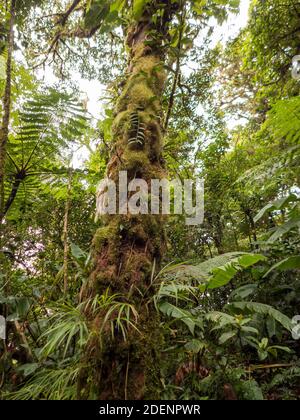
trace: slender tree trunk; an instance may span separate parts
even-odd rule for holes
[[[114,323],[114,338],[110,327],[102,329],[101,338],[101,345],[99,345],[99,332],[103,325],[105,314],[101,310],[97,316],[89,314],[94,338],[89,343],[85,357],[88,362],[92,360],[94,364],[92,369],[83,370],[79,382],[79,397],[101,399],[130,399],[157,398],[160,380],[158,359],[162,340],[159,327],[159,319],[152,302],[153,290],[151,283],[153,267],[157,267],[163,254],[165,245],[164,222],[162,215],[127,215],[105,215],[104,225],[96,232],[93,243],[95,264],[93,273],[81,294],[84,300],[103,294],[108,290],[110,295],[118,294],[117,300],[134,306],[138,314],[137,331],[124,321],[124,325],[128,327],[126,341]],[[114,152],[107,167],[107,176],[118,184],[119,171],[127,171],[129,181],[135,178],[143,178],[150,188],[151,179],[165,178],[166,173],[161,160],[162,144],[162,126],[163,116],[161,103],[166,77],[164,66],[163,42],[166,38],[168,22],[171,18],[173,6],[171,0],[159,1],[159,7],[164,9],[163,17],[154,24],[151,18],[158,6],[153,1],[140,19],[128,28],[126,44],[129,52],[129,65],[123,90],[117,102],[112,130],[114,141]],[[117,317],[117,312],[110,315]]]
[[[224,253],[223,244],[223,227],[221,222],[219,218],[215,217],[214,226],[215,224],[215,233],[213,238],[218,252],[220,255]]]
[[[233,235],[236,247],[236,250],[240,249],[239,248],[238,235],[237,237],[235,226],[235,222],[231,214],[231,213],[230,209],[227,209],[228,215],[230,222],[231,222]]]
[[[251,233],[253,238],[254,244],[254,248],[256,249],[260,248],[259,247],[257,243],[257,239],[256,228],[254,220],[252,216],[252,213],[250,209],[247,209],[245,210],[246,218],[248,218],[249,224],[249,235],[251,238]],[[251,248],[253,245],[251,240],[251,242]]]
[[[9,127],[10,116],[11,102],[11,82],[12,62],[12,58],[14,42],[14,33],[15,11],[15,0],[11,0],[10,7],[10,13],[9,28],[7,42],[7,51],[6,74],[6,78],[4,94],[3,99],[3,109],[2,124],[0,130],[0,220],[1,222],[3,217],[4,211],[4,181],[5,169],[6,147],[8,139]]]
[[[63,273],[64,283],[63,288],[65,296],[66,295],[68,288],[68,259],[69,249],[68,234],[69,216],[71,201],[72,174],[70,170],[69,173],[67,192],[67,195],[65,205],[64,223],[63,230],[63,241],[64,247],[63,268]]]
[[[185,10],[184,8],[180,17],[180,27],[178,44],[177,49],[178,50],[177,54],[175,70],[172,87],[167,111],[164,123],[164,130],[167,130],[174,102],[176,90],[180,77],[180,67],[181,53],[182,39],[184,31],[185,19]]]

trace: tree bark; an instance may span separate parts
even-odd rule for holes
[[[164,216],[149,214],[145,215],[119,214],[104,216],[104,226],[98,229],[93,240],[94,258],[94,269],[89,280],[81,292],[82,299],[87,300],[106,293],[112,295],[117,294],[117,300],[134,306],[138,314],[137,330],[124,321],[127,328],[126,340],[114,322],[114,338],[109,327],[102,330],[105,314],[101,309],[96,316],[86,305],[86,313],[90,320],[94,338],[89,341],[85,356],[86,363],[94,362],[92,368],[83,370],[80,376],[78,391],[78,398],[112,399],[129,399],[158,398],[160,379],[158,360],[162,338],[159,327],[159,319],[152,302],[153,288],[151,283],[153,267],[158,267],[165,249]],[[114,142],[114,152],[108,164],[107,173],[108,177],[116,182],[118,191],[119,171],[127,171],[129,181],[135,178],[143,178],[150,188],[151,179],[159,179],[167,177],[162,161],[162,127],[163,115],[161,103],[166,77],[164,66],[164,53],[163,42],[166,38],[168,25],[175,7],[170,0],[159,1],[159,7],[164,9],[163,17],[153,24],[152,16],[158,8],[152,1],[140,19],[128,28],[126,42],[129,53],[129,64],[123,90],[117,102],[112,130]],[[101,345],[99,345],[99,332],[102,328]]]

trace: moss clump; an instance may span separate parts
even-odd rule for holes
[[[143,43],[139,43],[135,45],[134,45],[132,49],[132,55],[134,56],[135,60],[151,55],[151,47],[146,45]]]
[[[160,165],[156,164],[152,164],[149,168],[148,176],[152,179],[162,179],[166,177],[166,172]]]
[[[152,267],[152,263],[147,255],[143,252],[136,252],[130,254],[127,259],[124,272],[122,275],[120,287],[125,287],[124,292],[130,290],[129,295],[134,294],[136,299],[140,300],[140,295],[135,295],[136,291],[135,288],[128,287],[128,285],[134,285],[138,287],[141,292],[145,291],[148,287],[151,275]]]
[[[128,93],[128,97],[129,101],[134,103],[136,106],[144,109],[151,105],[153,106],[155,101],[152,98],[155,96],[153,91],[148,87],[146,81],[142,81],[138,83],[135,83]]]
[[[93,241],[93,246],[97,249],[101,248],[101,246],[107,244],[110,236],[110,227],[108,226],[98,228],[94,236]]]
[[[143,226],[144,225],[139,224],[135,224],[137,225],[131,227],[128,231],[128,237],[134,240],[138,243],[144,244],[146,243],[148,239],[148,235]]]
[[[160,103],[156,98],[156,94],[154,90],[150,86],[153,81],[155,82],[156,77],[150,78],[146,76],[142,73],[143,74],[137,74],[131,77],[128,81],[125,87],[123,92],[119,98],[117,102],[117,112],[120,113],[139,108],[140,109],[147,109],[147,111],[156,113],[160,112]],[[152,85],[155,86],[155,83]]]
[[[141,170],[146,168],[150,166],[150,162],[149,159],[146,154],[142,151],[133,151],[129,149],[127,149],[122,156],[124,164],[124,169],[129,170],[135,169],[136,170]]]
[[[94,236],[93,241],[93,245],[98,251],[102,247],[111,243],[112,239],[116,238],[117,236],[117,227],[115,223],[113,224],[109,224],[108,226],[104,226],[98,229],[97,230]]]
[[[155,56],[146,56],[139,59],[136,63],[134,69],[134,74],[145,74],[147,78],[148,83],[151,88],[156,90],[158,94],[163,89],[166,79],[166,74],[159,59]]]
[[[94,280],[94,284],[96,289],[98,293],[103,291],[115,283],[116,275],[116,273],[115,266],[109,266],[104,269],[104,270],[97,273]]]
[[[115,135],[119,134],[120,132],[124,130],[124,125],[129,121],[130,111],[122,111],[124,112],[120,112],[116,117],[113,122],[112,129],[112,133]]]
[[[160,63],[159,59],[156,56],[150,55],[142,57],[138,59],[137,59],[134,65],[133,75],[134,74],[141,72],[141,71],[151,75],[153,71]]]

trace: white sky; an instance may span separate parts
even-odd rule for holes
[[[214,34],[215,42],[221,41],[225,43],[231,38],[235,37],[239,33],[240,29],[246,26],[248,18],[248,13],[250,2],[250,0],[240,0],[240,11],[238,15],[231,15],[226,22],[222,25],[216,25],[216,30],[215,28]]]

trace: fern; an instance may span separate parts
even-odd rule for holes
[[[285,216],[286,220],[280,225],[271,230],[272,234],[269,238],[267,242],[269,243],[273,243],[286,234],[293,230],[298,230],[300,227],[300,222],[299,199],[294,194],[290,194],[290,195],[277,200],[273,202],[268,204],[258,212],[254,219],[255,222],[259,220],[264,216],[266,212],[270,212],[276,210],[281,210],[289,206],[290,208]],[[294,203],[291,207],[290,203]]]
[[[269,203],[264,207],[260,210],[254,218],[254,222],[256,222],[262,218],[265,214],[275,210],[280,210],[286,207],[292,202],[298,202],[299,200],[296,196],[295,194],[291,194],[287,196],[279,199],[271,203]]]
[[[260,261],[264,261],[266,259],[263,255],[257,254],[252,254],[241,252],[233,252],[221,255],[196,265],[176,265],[175,267],[169,266],[165,272],[165,276],[174,278],[174,273],[176,277],[175,277],[185,281],[196,280],[201,291],[217,288],[225,285],[229,283],[238,271],[242,270],[251,266]]]
[[[289,185],[300,165],[300,145],[296,145],[285,149],[283,154],[281,149],[279,154],[277,154],[266,160],[262,163],[244,172],[235,182],[235,184],[242,185],[251,191],[253,189],[253,185],[263,187],[265,191],[268,187],[267,181],[269,181],[271,186],[276,182],[277,186],[279,178],[283,185],[285,180]]]
[[[7,160],[5,192],[6,200],[6,212],[11,206],[13,201],[17,200],[19,204],[30,201],[30,197],[35,198],[35,192],[39,188],[41,181],[45,180],[57,172],[57,163],[64,158],[65,149],[69,144],[81,138],[87,126],[87,118],[86,113],[80,104],[70,95],[51,90],[49,92],[38,94],[24,104],[19,114],[19,125],[14,130],[17,134],[10,137],[7,152]]]
[[[131,136],[128,141],[129,146],[130,145],[137,145],[141,147],[144,145],[145,139],[145,124],[141,122],[140,115],[139,117],[139,113],[136,109],[136,111],[133,111],[130,115],[130,122],[131,126],[130,131],[130,136]]]
[[[300,139],[300,96],[299,96],[279,101],[274,105],[272,109],[269,113],[266,121],[262,129],[267,129],[272,135],[276,139],[284,139],[291,143],[298,143]]]
[[[76,382],[82,366],[76,361],[67,361],[62,363],[58,366],[52,368],[44,367],[41,369],[27,382],[17,391],[6,395],[5,398],[9,400],[35,400],[39,399],[56,400],[76,400]]]
[[[189,311],[178,307],[168,302],[162,302],[159,306],[160,311],[164,314],[166,315],[182,321],[189,329],[192,335],[193,333],[194,335],[194,331],[196,324],[197,326],[197,321]],[[199,321],[198,319],[198,323],[199,325]]]

